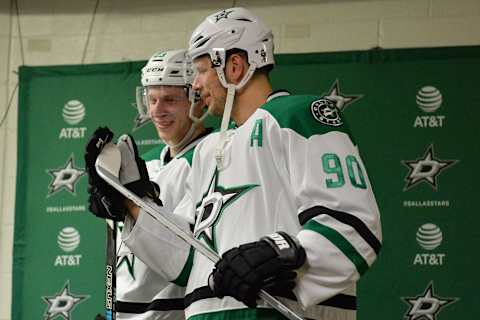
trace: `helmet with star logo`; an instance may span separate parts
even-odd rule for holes
[[[268,65],[274,65],[274,59],[273,53],[274,49],[273,36],[271,29],[258,17],[245,8],[235,7],[217,12],[207,17],[194,31],[189,42],[189,46],[188,53],[192,60],[198,57],[208,54],[213,64],[216,69],[223,86],[227,87],[223,71],[226,61],[226,54],[229,49],[239,49],[245,51],[247,55],[247,60],[253,71]],[[241,82],[247,82],[250,79],[245,79]],[[249,74],[249,78],[253,74]]]
[[[219,170],[223,170],[224,166],[223,162],[227,128],[230,119],[235,93],[241,90],[258,69],[274,65],[274,47],[272,30],[255,15],[245,8],[235,7],[217,12],[207,17],[194,31],[189,42],[188,54],[192,61],[202,56],[208,56],[222,86],[227,89],[227,97],[224,108],[220,130],[220,137],[215,157]],[[228,83],[225,74],[226,61],[229,50],[239,50],[245,53],[249,68],[237,84]]]

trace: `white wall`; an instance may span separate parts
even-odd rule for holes
[[[218,9],[229,7],[233,4],[249,8],[265,20],[273,28],[277,53],[312,52],[371,49],[375,47],[396,48],[471,45],[480,45],[480,0],[334,0],[300,1],[272,0],[240,1],[200,0],[175,1],[157,0],[100,0],[86,54],[85,63],[111,62],[147,59],[155,50],[184,47],[193,28],[208,14]],[[71,1],[53,0],[18,0],[20,19],[10,15],[10,0],[0,0],[0,120],[5,112],[8,100],[17,82],[15,72],[22,63],[29,65],[81,64],[90,24],[96,0]],[[17,99],[15,95],[6,121],[0,128],[0,320],[10,320],[12,261],[12,251],[15,191],[16,159]],[[21,55],[20,32],[23,40],[24,62]]]

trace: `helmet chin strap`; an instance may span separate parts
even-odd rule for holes
[[[256,69],[256,64],[252,63],[241,81],[236,85],[227,83],[223,67],[219,66],[215,68],[219,79],[223,87],[227,88],[227,94],[221,125],[219,136],[219,140],[216,148],[215,155],[216,162],[218,170],[221,171],[229,165],[225,163],[225,156],[224,158],[225,149],[230,137],[227,133],[228,127],[230,121],[235,95],[235,93],[243,88],[246,83],[250,80],[254,73]]]
[[[226,168],[226,164],[224,162],[224,150],[226,145],[230,138],[227,135],[228,125],[229,125],[236,89],[234,84],[228,84],[227,87],[227,94],[226,101],[223,114],[219,136],[219,140],[217,146],[216,145],[215,157],[218,170],[221,171]]]

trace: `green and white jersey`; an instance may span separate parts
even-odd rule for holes
[[[184,288],[169,282],[132,253],[128,247],[118,239],[119,247],[117,269],[117,319],[133,319],[137,320],[152,319],[167,319],[171,320],[184,319]],[[168,146],[162,145],[151,150],[142,156],[146,163],[150,179],[156,182],[160,188],[160,198],[167,209],[171,212],[184,196],[184,184],[191,167],[191,161],[195,147],[201,139],[199,139],[186,146],[176,157],[170,158]]]
[[[224,170],[217,170],[215,156],[219,138],[219,133],[212,133],[196,147],[192,162],[192,168],[186,182],[186,194],[175,210],[176,222],[186,230],[189,222],[195,222],[194,236],[220,254],[240,244],[257,241],[264,236],[281,230],[297,237],[307,254],[306,264],[299,271],[294,293],[280,299],[305,318],[329,320],[356,319],[356,282],[375,261],[381,246],[381,230],[379,212],[365,167],[345,122],[333,102],[316,96],[282,96],[271,99],[256,111],[239,127],[228,130],[228,139],[224,152]],[[166,279],[187,285],[185,298],[186,316],[189,320],[252,319],[284,319],[261,301],[258,308],[250,309],[232,297],[216,298],[208,286],[208,278],[214,266],[212,262],[177,239],[144,214],[144,221],[136,224],[130,235],[139,241],[131,244],[142,257],[168,257],[168,259],[150,258],[152,264]]]
[[[294,295],[283,300],[296,311],[308,318],[321,319],[356,319],[356,282],[374,262],[381,246],[381,230],[379,212],[365,167],[344,121],[333,102],[314,96],[281,96],[267,102],[239,127],[228,131],[228,142],[225,149],[224,170],[218,172],[214,156],[220,134],[214,133],[199,144],[194,154],[192,170],[187,183],[188,204],[178,205],[179,210],[193,204],[196,217],[194,235],[221,255],[232,247],[258,240],[263,236],[281,230],[296,236],[306,251],[307,261],[299,273]],[[195,251],[186,290],[186,315],[189,320],[212,319],[265,319],[280,318],[276,312],[266,309],[264,303],[257,309],[248,309],[241,303],[230,297],[216,299],[207,285],[207,279],[213,268],[213,263]]]

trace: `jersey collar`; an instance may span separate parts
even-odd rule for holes
[[[283,89],[279,89],[281,90],[276,90],[269,94],[269,95],[266,102],[268,102],[272,101],[272,100],[282,96],[288,96],[292,94],[288,91]]]

